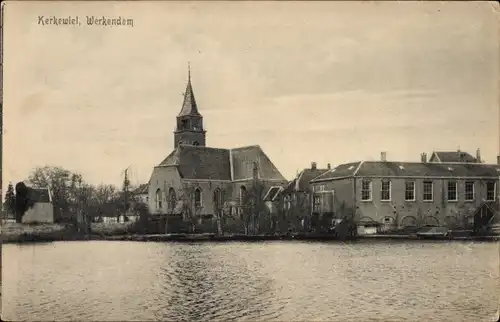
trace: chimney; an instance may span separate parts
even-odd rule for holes
[[[311,165],[311,169],[314,170],[317,168],[317,163],[316,162],[312,162]]]
[[[481,157],[480,149],[478,148],[476,152],[476,161],[477,163],[481,163],[482,162]]]
[[[498,156],[497,157],[497,164],[500,165],[500,155]]]
[[[331,165],[329,162],[327,165],[327,169],[330,170],[331,169]]]
[[[421,153],[421,161],[422,163],[426,163],[427,161],[427,154],[425,153]]]
[[[381,161],[386,162],[387,160],[387,153],[385,152],[381,152]]]

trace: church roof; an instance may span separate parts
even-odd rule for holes
[[[259,146],[249,146],[233,149],[220,149],[201,146],[183,145],[181,144],[168,155],[158,166],[176,166],[182,178],[189,179],[220,180],[228,180],[226,181],[252,179],[253,177],[253,163],[257,161],[258,167],[259,178],[270,180],[286,180]]]
[[[437,160],[437,162],[444,162],[442,163],[451,162],[473,162],[471,163],[477,162],[477,159],[475,158],[470,154],[466,152],[460,151],[435,151],[431,156],[430,160],[438,159]]]
[[[198,110],[197,105],[192,87],[190,73],[189,71],[188,81],[186,89],[184,94],[184,98],[181,110],[178,116],[201,116],[201,115]]]
[[[200,146],[183,145],[181,144],[173,151],[167,157],[159,166],[177,166],[181,177],[187,179],[224,180],[231,180],[230,164],[229,159],[229,150],[212,148]]]
[[[282,180],[286,180],[263,151],[260,146],[254,145],[231,149],[231,153],[233,169],[233,180],[251,179],[253,176],[253,162],[257,162],[259,177],[263,179]]]

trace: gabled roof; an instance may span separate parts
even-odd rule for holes
[[[278,186],[274,186],[270,188],[264,197],[264,201],[274,201],[276,197],[277,197],[279,193],[282,189],[282,187]]]
[[[181,177],[187,179],[231,180],[229,157],[229,150],[223,149],[218,149],[200,146],[183,145],[181,144],[158,166],[177,166]]]
[[[132,193],[133,195],[146,194],[148,193],[149,184],[147,183],[145,184],[141,184],[139,187],[132,191]]]
[[[444,163],[451,162],[477,162],[477,159],[475,158],[470,154],[466,152],[460,151],[436,151],[431,154],[430,160],[436,159],[438,161],[431,161],[434,162],[440,162]]]
[[[47,203],[48,203],[52,202],[52,198],[50,192],[48,188],[33,188],[29,187],[29,199],[34,202]]]
[[[317,177],[312,179],[311,182],[314,182],[318,180],[324,180],[341,178],[354,176],[354,175],[356,171],[359,167],[362,162],[355,162],[351,163],[348,163],[339,165],[335,167],[334,167],[321,175]]]
[[[330,170],[326,169],[318,169],[306,168],[299,173],[296,178],[291,181],[283,191],[283,193],[290,193],[296,191],[305,191],[309,190],[310,185],[310,181],[323,174]]]
[[[259,178],[264,179],[278,180],[287,181],[264,152],[259,145],[254,145],[231,149],[231,160],[233,171],[233,180],[253,179],[253,162],[257,162]]]
[[[202,117],[198,110],[197,105],[192,87],[191,83],[190,72],[189,73],[189,74],[187,86],[184,94],[184,98],[182,107],[180,112],[177,117],[186,116],[198,116]]]
[[[287,181],[281,174],[259,146],[249,146],[232,149],[219,149],[200,146],[184,145],[181,144],[168,155],[159,165],[160,167],[165,166],[173,166],[177,167],[182,178],[189,179],[224,180],[244,180],[253,178],[254,161],[258,166],[258,170],[259,178],[264,180],[283,181]]]
[[[316,182],[327,180],[333,180],[348,177],[404,177],[455,178],[487,178],[498,179],[500,175],[500,167],[497,165],[492,165],[477,163],[431,163],[401,162],[367,161],[352,163],[341,165],[320,176],[311,181]]]

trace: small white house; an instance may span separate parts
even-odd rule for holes
[[[54,210],[52,200],[52,196],[49,188],[29,188],[29,192],[28,197],[32,204],[32,207],[29,207],[25,213],[22,218],[22,223],[54,223]]]

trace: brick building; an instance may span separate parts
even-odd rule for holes
[[[338,218],[345,216],[352,217],[360,225],[374,225],[388,228],[430,225],[444,225],[450,227],[462,227],[471,225],[475,214],[479,208],[486,204],[493,209],[497,209],[500,166],[475,162],[446,162],[432,158],[428,161],[423,153],[421,162],[405,162],[387,161],[383,153],[380,161],[361,161],[339,165],[310,181],[314,191],[314,212]]]
[[[287,182],[262,149],[257,145],[241,147],[230,149],[214,148],[206,146],[206,132],[203,125],[203,118],[198,109],[189,74],[187,86],[181,110],[177,117],[174,135],[174,148],[168,156],[154,168],[149,181],[148,190],[148,200],[150,212],[157,215],[162,214],[179,214],[189,212],[196,217],[210,219],[219,215],[236,216],[240,214],[244,197],[251,188],[255,186],[257,180],[262,187],[262,200],[267,191],[274,186],[281,186]]]

